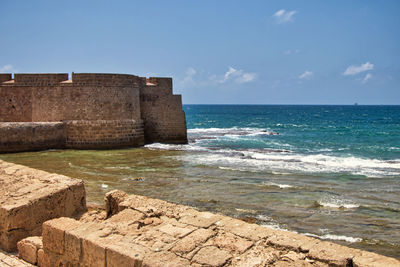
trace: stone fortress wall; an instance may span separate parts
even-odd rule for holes
[[[84,149],[111,148],[131,146],[140,146],[146,143],[158,142],[171,143],[187,143],[186,122],[180,95],[172,95],[172,78],[146,78],[133,75],[119,74],[73,73],[70,80],[67,73],[61,74],[14,74],[14,80],[11,74],[0,74],[0,152],[26,151],[53,148],[73,148]]]

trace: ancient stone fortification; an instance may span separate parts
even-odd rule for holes
[[[140,146],[146,143],[158,142],[171,143],[187,143],[187,138],[185,114],[182,108],[181,95],[172,95],[172,78],[145,78],[132,75],[118,74],[100,74],[72,73],[72,80],[65,74],[14,74],[14,80],[11,74],[0,74],[0,152],[10,152],[36,150],[52,148],[76,148],[80,149],[105,148],[111,148],[129,146]]]

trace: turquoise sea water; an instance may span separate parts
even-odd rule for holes
[[[400,106],[294,106],[200,105],[184,105],[188,129],[189,145],[152,144],[142,148],[96,151],[58,150],[0,155],[2,159],[83,179],[89,201],[102,202],[104,193],[112,189],[121,189],[129,193],[144,195],[193,206],[201,210],[209,210],[240,218],[269,227],[278,228],[301,233],[327,240],[400,258]]]
[[[213,171],[219,170],[220,179],[227,179],[229,184],[242,183],[243,195],[239,188],[237,195],[232,195],[232,202],[258,207],[240,209],[239,212],[251,214],[254,210],[260,223],[272,227],[287,229],[326,239],[380,246],[382,250],[389,249],[392,255],[400,255],[400,106],[306,106],[204,105],[186,105],[185,110],[187,117],[189,137],[189,146],[149,145],[157,149],[174,149],[186,151],[182,159],[189,165],[203,170],[202,176],[215,175]],[[256,187],[262,188],[249,193],[244,187]],[[212,198],[222,202],[227,200],[218,200],[218,194]]]

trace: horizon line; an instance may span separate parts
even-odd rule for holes
[[[400,106],[400,104],[246,104],[231,104],[233,103],[227,104],[214,104],[216,103],[211,104],[207,104],[201,103],[202,104],[196,103],[183,103],[183,105],[250,105],[257,106],[255,105],[263,106],[261,105],[268,106],[266,105],[273,106]]]

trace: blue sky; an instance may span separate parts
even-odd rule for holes
[[[321,1],[317,0],[301,1],[225,1],[221,0],[183,1],[14,1],[2,0],[0,8],[0,72],[87,72],[128,73],[144,76],[169,76],[174,78],[174,91],[183,95],[183,103],[226,104],[354,104],[400,104],[400,1],[395,0],[375,1]]]

